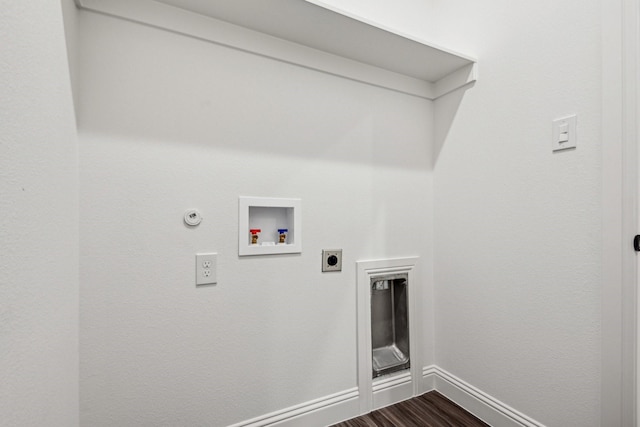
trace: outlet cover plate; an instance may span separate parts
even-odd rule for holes
[[[217,253],[208,253],[204,254],[196,254],[196,285],[208,285],[217,283]]]
[[[342,249],[336,249],[332,250],[322,250],[322,272],[338,271],[342,270]]]

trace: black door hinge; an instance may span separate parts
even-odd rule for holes
[[[640,235],[636,235],[634,238],[633,243],[635,251],[640,252]]]

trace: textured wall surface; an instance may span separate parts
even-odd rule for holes
[[[9,426],[78,426],[78,190],[77,143],[60,5],[54,1],[19,2],[1,0],[0,5],[0,132],[0,402],[1,424]]]
[[[434,29],[440,43],[475,53],[480,60],[480,80],[465,96],[456,113],[448,112],[449,123],[436,138],[435,198],[436,248],[436,364],[547,426],[599,426],[600,397],[601,207],[601,102],[600,1],[587,1],[550,1],[519,3],[504,1],[436,1]],[[574,151],[551,153],[551,120],[572,113],[578,113],[578,147]],[[441,100],[443,114],[451,100]]]
[[[357,386],[355,260],[420,255],[422,300],[431,302],[432,186],[431,181],[432,107],[429,101],[331,76],[110,17],[82,11],[80,19],[79,121],[81,146],[81,421],[90,426],[177,425],[228,425]],[[239,196],[301,197],[304,235],[302,254],[238,258],[238,200]],[[218,286],[194,287],[195,253],[218,252]],[[343,248],[343,272],[321,274],[321,249]],[[187,208],[199,208],[205,219],[194,229],[185,227],[181,217]],[[433,346],[427,333],[421,365],[432,364]],[[425,303],[425,318],[432,311]]]

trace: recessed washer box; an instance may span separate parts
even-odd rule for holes
[[[295,253],[301,253],[302,243],[301,216],[301,199],[254,197],[247,197],[241,196],[239,200],[239,233],[238,237],[239,249],[239,256],[261,255]],[[284,233],[284,238],[280,235]]]

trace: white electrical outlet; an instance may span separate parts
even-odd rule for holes
[[[216,264],[217,258],[217,253],[209,253],[207,254],[196,254],[196,285],[217,284]]]

